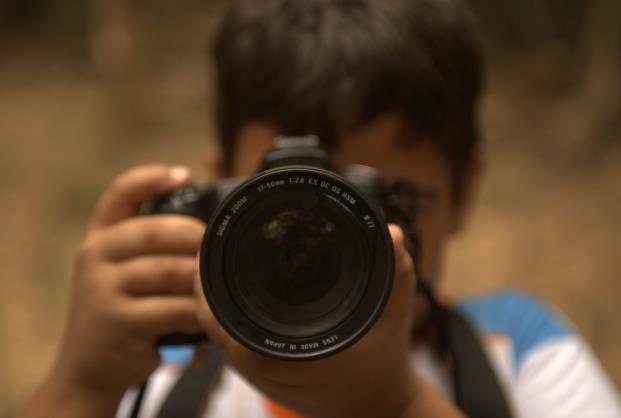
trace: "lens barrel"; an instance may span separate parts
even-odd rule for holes
[[[381,313],[392,288],[394,261],[392,242],[385,223],[365,197],[342,177],[332,171],[308,166],[288,166],[263,172],[243,183],[230,193],[211,217],[200,251],[200,272],[204,294],[214,315],[226,331],[241,343],[252,350],[275,358],[293,360],[309,360],[333,354],[351,345],[366,333]]]

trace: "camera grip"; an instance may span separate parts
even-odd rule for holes
[[[174,333],[168,334],[158,337],[156,344],[157,347],[166,346],[193,345],[197,345],[203,342],[208,342],[209,340],[208,336],[204,333],[190,334],[185,334],[176,332]]]
[[[206,220],[210,211],[211,194],[208,189],[202,188],[193,184],[186,187],[174,190],[172,192],[144,202],[139,213],[142,215],[175,214],[196,217],[196,218]],[[156,343],[156,347],[166,346],[195,345],[209,340],[206,334],[202,333],[192,334],[186,334],[178,332],[162,335],[157,338]]]

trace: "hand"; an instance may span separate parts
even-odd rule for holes
[[[142,383],[160,362],[154,342],[159,335],[177,331],[191,333],[200,331],[195,314],[195,299],[193,295],[193,279],[196,272],[195,256],[199,249],[205,225],[193,218],[171,215],[135,216],[141,203],[146,199],[160,195],[187,184],[191,178],[188,169],[163,166],[143,166],[120,175],[103,195],[96,208],[76,260],[69,319],[56,363],[49,381],[58,386],[108,399],[119,399],[128,387]]]
[[[417,396],[420,392],[420,383],[410,364],[411,334],[413,319],[413,304],[415,284],[412,261],[404,247],[402,230],[392,224],[390,228],[395,250],[395,279],[392,293],[383,313],[374,326],[360,341],[340,353],[324,359],[306,362],[291,362],[271,359],[255,353],[241,345],[224,330],[213,316],[200,290],[200,279],[195,280],[199,320],[210,337],[223,353],[227,361],[251,382],[272,399],[308,417],[398,417],[411,410]]]

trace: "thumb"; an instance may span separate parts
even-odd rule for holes
[[[134,168],[119,175],[104,193],[97,204],[90,228],[93,229],[105,227],[135,215],[144,200],[166,193],[188,184],[191,179],[190,170],[184,166],[150,165]]]
[[[403,232],[399,226],[390,223],[389,230],[394,244],[395,270],[393,288],[383,315],[390,320],[399,322],[412,317],[412,312],[417,279],[415,275],[413,262],[404,244],[404,237]]]

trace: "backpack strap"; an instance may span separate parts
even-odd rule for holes
[[[455,309],[439,303],[433,291],[425,280],[417,280],[417,290],[428,300],[430,311],[429,322],[434,328],[437,334],[436,349],[439,358],[449,365],[454,390],[455,402],[469,418],[509,418],[513,416],[505,394],[477,333],[466,318]]]
[[[443,322],[443,327],[446,333],[446,339],[448,352],[452,360],[452,375],[456,403],[470,418],[509,418],[513,416],[507,402],[506,396],[495,372],[492,367],[489,359],[484,351],[478,336],[470,324],[461,314],[454,309],[445,307],[439,307],[438,319]]]
[[[493,369],[476,333],[470,324],[459,312],[454,309],[436,305],[436,321],[442,324],[439,328],[440,333],[444,335],[448,354],[452,360],[452,376],[456,403],[470,418],[512,418],[512,414],[497,376]],[[178,380],[164,402],[156,418],[199,417],[206,407],[209,394],[216,385],[223,365],[221,354],[213,345],[207,345],[196,349],[196,358]]]
[[[210,344],[206,344],[197,346],[194,361],[186,368],[181,376],[177,381],[160,409],[157,418],[199,418],[206,408],[209,394],[217,385],[223,365],[223,360],[221,355],[214,345]]]
[[[466,319],[453,309],[439,304],[432,289],[420,270],[421,262],[421,236],[417,222],[418,204],[420,192],[415,185],[407,180],[402,179],[391,183],[387,196],[386,207],[387,219],[401,226],[406,237],[405,246],[413,261],[416,279],[416,291],[422,294],[428,301],[430,311],[428,321],[437,333],[436,349],[441,360],[450,360],[456,404],[471,418],[508,418],[512,415],[502,388],[477,335]]]

